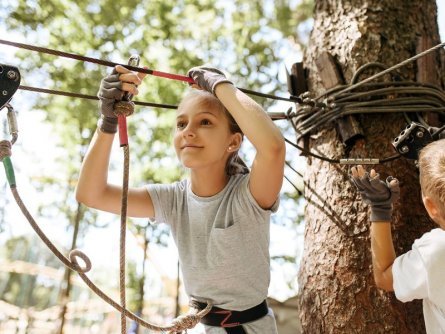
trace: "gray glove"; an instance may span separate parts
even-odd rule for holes
[[[99,108],[101,112],[101,117],[98,123],[100,130],[106,133],[117,133],[118,120],[114,112],[114,106],[116,102],[122,100],[124,93],[122,89],[122,83],[119,79],[119,74],[114,68],[112,73],[106,76],[101,82],[98,94],[99,102]]]
[[[227,83],[234,84],[229,80],[227,79],[223,72],[215,68],[209,67],[202,66],[196,67],[191,68],[188,72],[188,76],[192,78],[196,83],[199,87],[215,95],[215,90],[216,86],[222,83]]]
[[[371,221],[374,222],[378,221],[383,222],[391,221],[392,205],[400,196],[400,190],[398,180],[390,176],[386,180],[386,182],[381,181],[378,173],[372,179],[367,171],[363,177],[356,177],[352,176],[351,179],[352,183],[356,186],[364,202],[371,205]],[[389,184],[393,180],[397,180],[396,184]]]

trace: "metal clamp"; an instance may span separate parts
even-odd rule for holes
[[[380,160],[376,158],[346,158],[344,159],[340,159],[340,164],[343,165],[360,165],[358,164],[365,165],[375,165],[379,164]]]

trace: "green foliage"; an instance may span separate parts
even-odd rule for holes
[[[36,1],[20,0],[11,10],[7,24],[10,29],[22,32],[31,43],[59,50],[125,63],[131,53],[140,53],[143,64],[153,69],[183,74],[192,66],[207,63],[225,69],[239,86],[269,93],[283,92],[282,84],[277,80],[280,60],[280,52],[286,45],[286,38],[296,36],[297,22],[307,20],[312,10],[312,2],[305,0],[294,6],[291,1],[249,1],[245,0],[219,1],[190,0],[186,1],[127,1],[123,3],[107,0],[98,2],[65,0]],[[137,113],[129,122],[132,146],[132,167],[139,163],[138,173],[132,173],[134,182],[169,182],[183,176],[183,171],[174,163],[175,155],[169,145],[171,141],[173,110],[138,108]],[[84,151],[94,131],[97,118],[96,103],[91,101],[46,95],[39,100],[36,107],[46,111],[47,118],[54,126],[54,134],[58,137],[66,155],[62,160],[72,162],[67,182],[71,182],[79,165],[79,151]],[[110,70],[93,64],[59,58],[47,55],[20,51],[25,79],[34,75],[48,88],[95,95],[100,79]],[[161,103],[177,104],[184,92],[185,84],[148,76],[137,99]],[[267,108],[273,101],[255,98]]]
[[[307,20],[312,18],[313,14],[314,6],[314,0],[302,0],[296,5],[295,10],[289,10],[291,1],[287,0],[275,0],[274,3],[274,16],[276,19],[270,22],[273,27],[282,32],[286,37],[294,38],[298,42],[302,43],[298,38],[298,26]]]

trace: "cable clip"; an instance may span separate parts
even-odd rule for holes
[[[379,159],[375,158],[347,158],[345,159],[340,159],[340,164],[345,165],[360,165],[358,164],[367,165],[372,165],[379,164]]]

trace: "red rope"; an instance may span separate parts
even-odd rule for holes
[[[89,62],[106,66],[113,67],[120,65],[130,70],[155,76],[162,77],[174,80],[187,82],[190,83],[194,83],[194,80],[187,76],[167,73],[165,72],[152,70],[147,68],[142,68],[134,66],[123,64],[116,63],[109,61],[84,56],[72,53],[65,52],[42,47],[39,47],[27,44],[14,42],[0,39],[0,44],[3,44],[15,47],[39,52],[58,56],[68,58]]]

